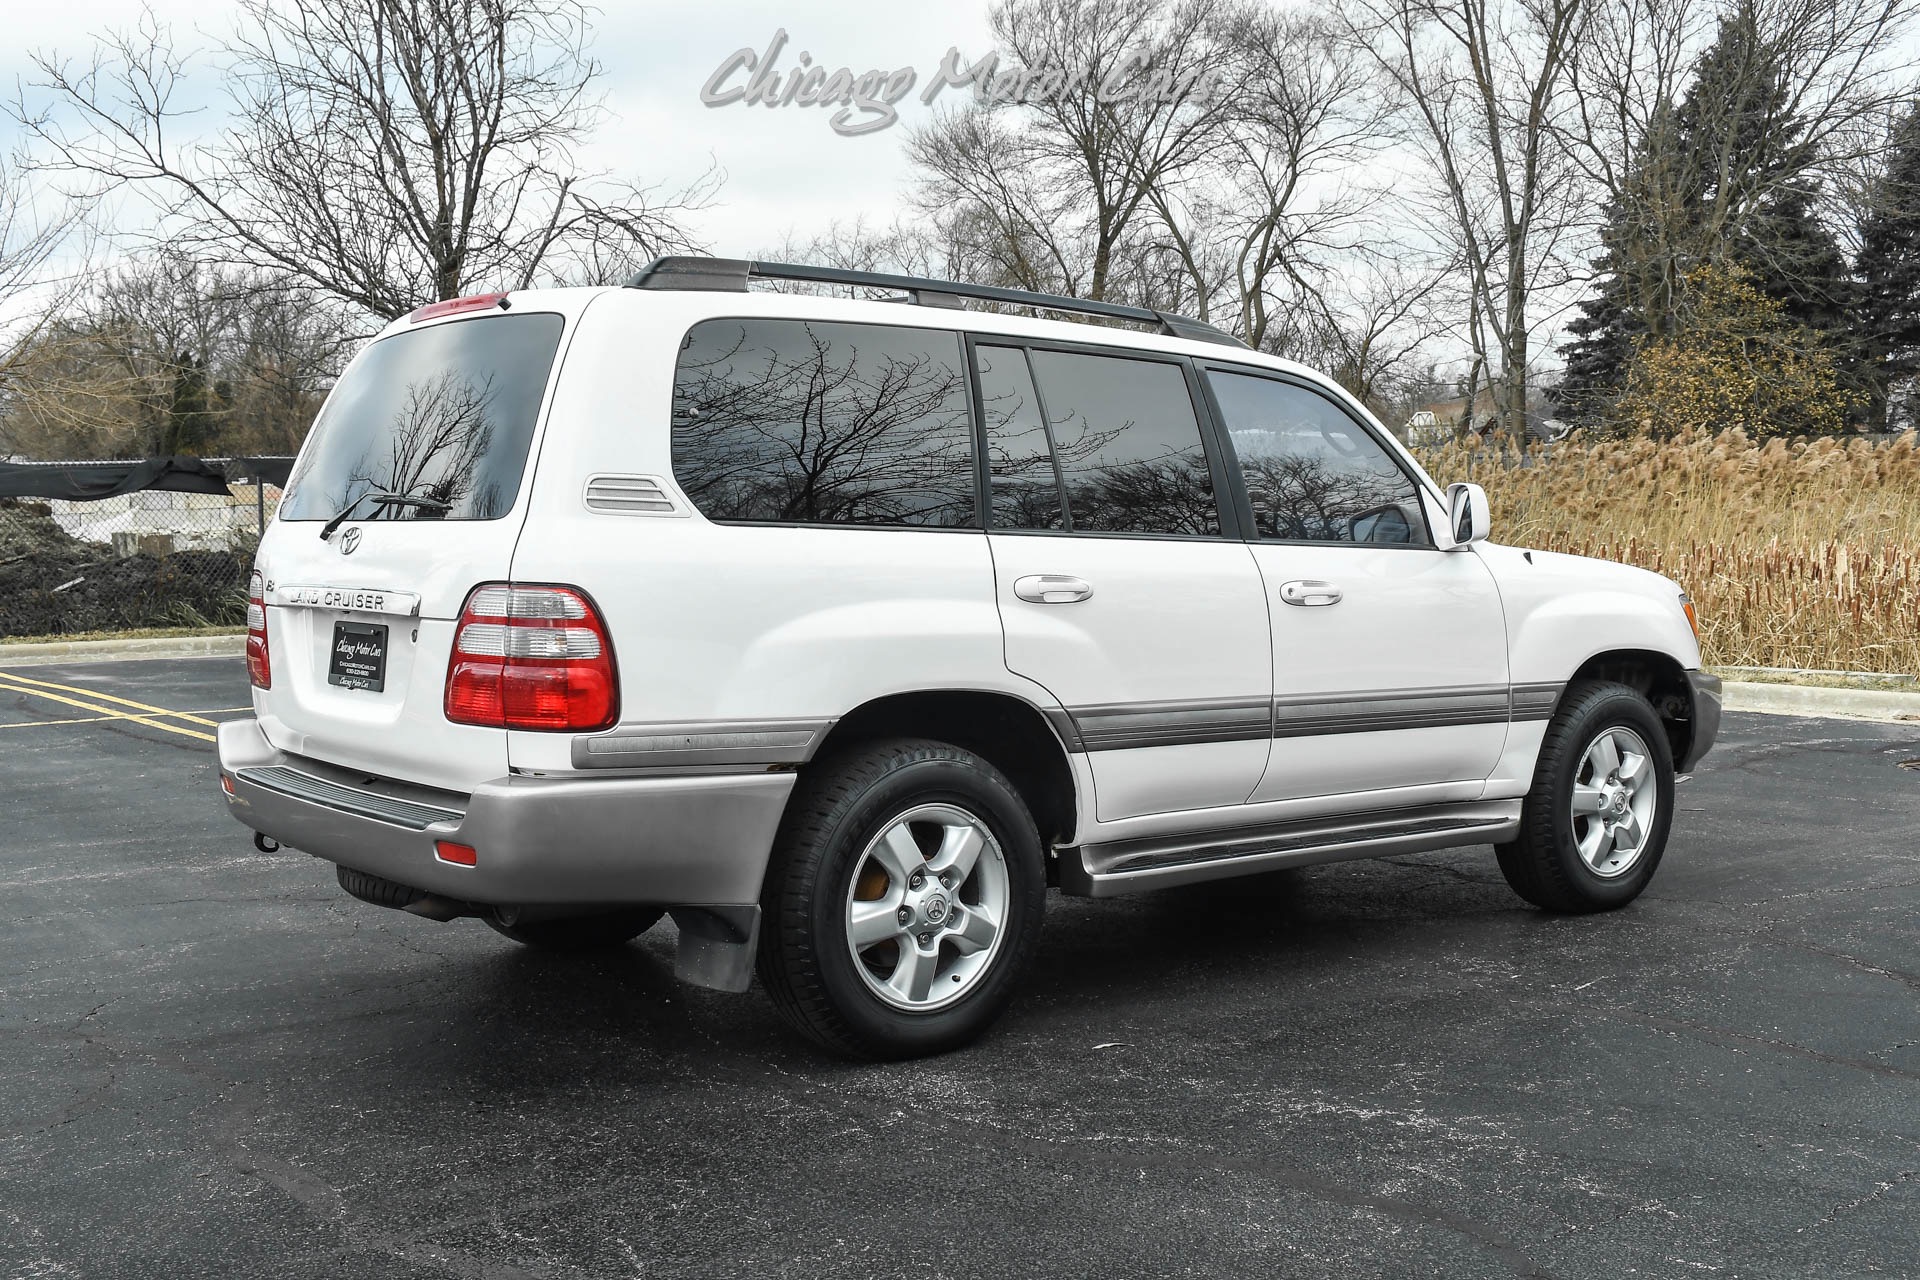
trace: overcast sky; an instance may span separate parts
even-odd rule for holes
[[[601,86],[612,114],[585,160],[590,166],[672,187],[685,183],[716,163],[727,175],[714,206],[696,218],[695,232],[718,254],[743,256],[776,247],[791,229],[803,236],[860,216],[882,225],[891,219],[907,176],[902,146],[908,126],[930,114],[913,96],[901,105],[901,124],[864,137],[842,137],[828,126],[829,113],[812,108],[704,107],[700,88],[728,54],[746,45],[760,50],[782,26],[791,39],[779,65],[792,68],[803,50],[818,64],[861,71],[913,66],[924,82],[952,45],[976,59],[987,50],[986,3],[906,4],[884,0],[846,0],[798,6],[790,0],[608,0],[595,22],[594,53],[606,68]],[[96,31],[136,24],[144,7],[140,0],[4,0],[7,12],[0,71],[8,85],[33,77],[28,52],[52,50],[79,59],[89,52]],[[229,0],[165,0],[152,6],[187,44],[205,45],[234,24],[237,6]],[[205,100],[217,100],[218,84],[203,74]]]

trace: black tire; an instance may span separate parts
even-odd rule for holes
[[[500,934],[527,946],[544,951],[573,952],[611,948],[623,945],[656,924],[664,913],[661,908],[645,907],[591,915],[505,923],[493,916],[486,917],[487,924]]]
[[[1016,789],[991,763],[963,749],[934,741],[901,739],[866,744],[812,765],[799,781],[777,836],[765,885],[757,970],[779,1013],[800,1032],[835,1052],[858,1058],[895,1059],[946,1052],[977,1038],[1002,1013],[1037,943],[1044,910],[1045,866],[1036,824]],[[917,1012],[894,1007],[870,989],[847,942],[847,901],[868,846],[903,814],[924,805],[950,806],[979,821],[999,847],[1006,872],[1006,908],[998,945],[962,995],[940,1008]]]
[[[1622,684],[1597,680],[1577,682],[1568,688],[1545,733],[1531,790],[1525,799],[1518,838],[1495,847],[1499,865],[1509,885],[1526,901],[1549,912],[1573,914],[1615,909],[1633,901],[1652,879],[1665,849],[1674,806],[1675,770],[1666,731],[1643,695]],[[1603,732],[1617,728],[1629,729],[1647,748],[1657,806],[1636,857],[1619,875],[1603,876],[1588,865],[1579,852],[1572,808],[1574,788],[1587,751]]]

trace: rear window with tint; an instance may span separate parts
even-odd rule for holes
[[[676,373],[672,426],[672,462],[676,479],[703,514],[716,521],[957,528],[977,525],[973,439],[959,335],[950,331],[863,324],[777,319],[716,319],[695,324],[683,345]]]
[[[1212,479],[1184,372],[1176,363],[1035,349],[1032,365],[1068,502],[1071,531],[1184,536],[1218,536],[1221,528]]]
[[[560,315],[536,313],[494,316],[440,324],[383,338],[368,348],[334,388],[313,429],[313,437],[279,510],[282,520],[328,520],[365,493],[388,492],[437,500],[450,506],[446,514],[362,503],[355,514],[360,519],[410,519],[489,520],[507,515],[518,493],[540,407],[564,327]]]

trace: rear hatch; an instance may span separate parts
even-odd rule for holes
[[[536,434],[560,353],[567,318],[558,312],[490,307],[480,315],[398,328],[372,342],[348,367],[318,417],[257,560],[267,622],[271,685],[253,692],[263,732],[277,748],[370,773],[460,791],[508,772],[505,730],[452,724],[443,715],[443,693],[455,624],[466,596],[478,582],[507,580],[537,449]],[[327,524],[349,508],[352,514],[323,540]],[[380,500],[382,494],[419,501],[405,504]]]

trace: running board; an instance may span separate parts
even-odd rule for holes
[[[1060,850],[1060,888],[1069,895],[1099,898],[1292,867],[1506,841],[1519,832],[1521,799],[1440,805],[1177,835],[1091,844]]]

